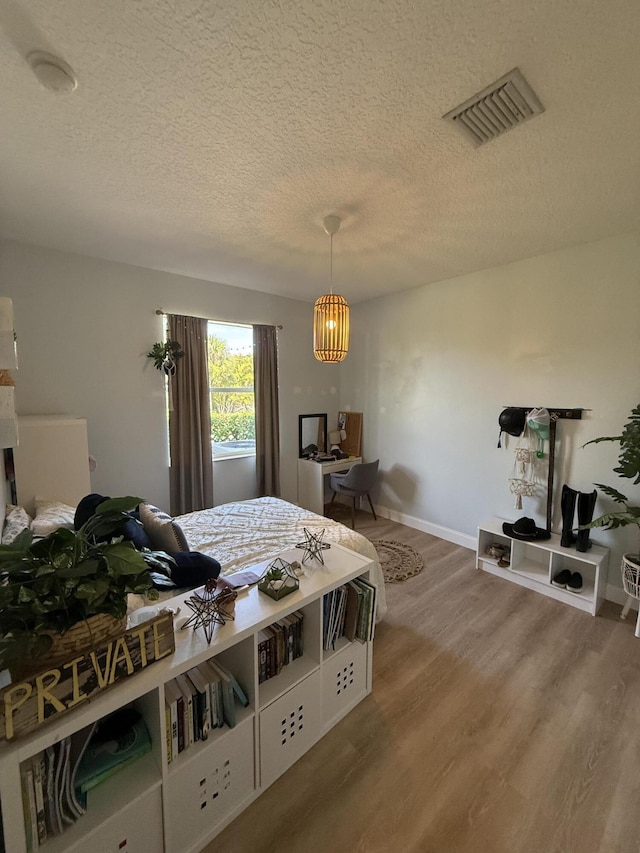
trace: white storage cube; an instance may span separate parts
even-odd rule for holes
[[[193,758],[182,763],[176,771],[169,770],[166,786],[165,806],[167,831],[167,853],[182,853],[193,848],[198,850],[244,802],[252,798],[254,793],[254,719],[252,715],[232,729],[226,729],[211,739],[211,744],[195,746]]]
[[[320,733],[321,677],[318,670],[310,675],[262,711],[259,716],[261,753],[260,782],[262,788],[266,788],[291,766],[318,740]]]
[[[328,729],[364,698],[367,693],[367,645],[359,642],[354,641],[324,662],[322,673],[322,723],[324,729]]]
[[[116,813],[92,832],[70,847],[64,846],[65,853],[123,853],[164,853],[163,834],[163,818],[161,788],[159,784],[152,790],[136,799],[126,808]],[[51,844],[57,845],[64,840],[64,834],[48,842],[45,850]],[[77,829],[82,826],[82,817],[77,823]]]

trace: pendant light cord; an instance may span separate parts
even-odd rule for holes
[[[333,234],[330,234],[330,292],[333,296]]]

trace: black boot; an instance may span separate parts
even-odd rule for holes
[[[561,502],[562,518],[562,534],[560,543],[562,547],[571,547],[576,541],[576,535],[572,533],[576,503],[578,492],[572,489],[565,484],[562,488]]]
[[[579,527],[588,524],[592,521],[597,497],[597,491],[595,490],[591,493],[585,493],[579,492],[577,502],[577,514]],[[582,530],[578,529],[576,548],[578,552],[586,552],[591,546],[589,539],[589,529]]]

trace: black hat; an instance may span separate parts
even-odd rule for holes
[[[512,524],[507,522],[503,522],[503,531],[507,536],[524,541],[547,540],[551,538],[550,532],[537,527],[533,519],[526,517],[522,517]]]
[[[507,407],[501,412],[498,419],[500,430],[499,438],[497,447],[501,447],[501,440],[502,432],[506,432],[513,436],[520,436],[525,428],[526,418],[526,411],[524,408],[512,407]]]
[[[526,414],[526,410],[522,408],[509,407],[504,409],[499,416],[498,422],[501,430],[506,432],[513,436],[518,436],[522,434],[525,426]]]

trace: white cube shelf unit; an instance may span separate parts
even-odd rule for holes
[[[587,552],[579,552],[573,547],[561,547],[559,534],[551,534],[551,539],[527,542],[509,537],[503,531],[503,519],[493,518],[478,527],[477,552],[477,567],[510,581],[587,612],[595,616],[603,602],[606,584],[609,550],[593,543]],[[583,579],[583,592],[575,593],[551,585],[552,578],[564,569],[581,574]],[[500,567],[497,560],[486,553],[486,548],[495,543],[506,546],[510,552],[510,566]]]
[[[87,813],[60,834],[46,840],[41,848],[48,853],[112,852],[191,853],[198,852],[370,692],[372,687],[372,643],[349,642],[343,638],[329,652],[323,649],[323,595],[357,577],[370,580],[371,560],[336,544],[323,552],[324,567],[316,560],[306,566],[298,590],[276,602],[254,587],[237,597],[234,621],[215,627],[211,645],[206,642],[203,630],[179,629],[189,611],[183,601],[192,593],[185,593],[164,603],[182,610],[176,618],[176,652],[44,726],[27,736],[0,745],[0,795],[6,853],[26,853],[28,846],[21,789],[21,765],[64,738],[121,707],[133,706],[142,713],[151,735],[152,751],[88,792]],[[168,763],[164,686],[176,676],[210,658],[216,658],[236,676],[250,700],[246,709],[237,704],[236,726],[212,729],[206,741],[197,741]],[[303,613],[303,654],[267,681],[259,683],[258,632],[295,610]],[[302,551],[293,549],[277,556],[301,562]],[[261,573],[271,560],[254,567]]]

